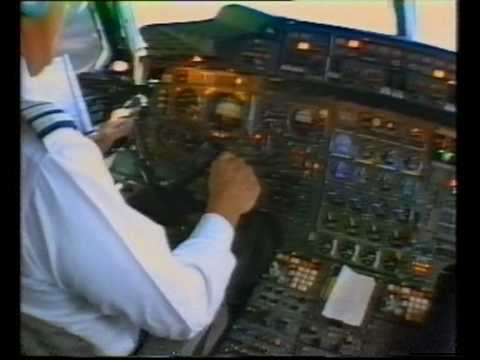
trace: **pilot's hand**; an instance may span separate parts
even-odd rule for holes
[[[225,152],[216,159],[211,166],[209,182],[209,196],[207,212],[219,214],[229,221],[234,227],[237,225],[241,215],[248,212],[254,207],[261,190],[258,180],[254,173],[253,169],[241,159],[230,153]]]
[[[117,140],[129,136],[134,128],[134,123],[138,116],[138,112],[131,109],[120,108],[112,112],[110,119],[106,123],[102,124],[93,139],[100,148],[103,153],[107,152]]]

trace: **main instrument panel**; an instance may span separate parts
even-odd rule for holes
[[[435,281],[442,269],[455,262],[455,197],[457,184],[455,176],[455,129],[437,123],[426,114],[414,116],[390,110],[379,102],[376,106],[348,98],[320,85],[305,90],[300,83],[216,70],[180,67],[166,73],[156,84],[151,113],[140,128],[140,148],[159,178],[180,182],[223,150],[232,151],[253,165],[263,185],[264,192],[258,207],[272,214],[283,224],[285,241],[268,273],[262,278],[243,315],[235,324],[217,352],[222,355],[268,354],[339,355],[395,353],[391,344],[385,344],[384,329],[408,331],[426,321],[434,296]],[[319,314],[342,264],[377,279],[377,287],[364,326],[361,330],[325,319]],[[206,195],[207,184],[197,184],[196,191]],[[384,339],[384,343],[372,343],[372,339]]]
[[[263,192],[258,205],[261,210],[273,214],[282,223],[285,240],[268,272],[262,276],[244,311],[228,332],[216,351],[216,355],[384,355],[402,353],[395,343],[399,334],[414,334],[427,320],[435,299],[435,281],[446,266],[455,262],[456,208],[455,54],[443,50],[382,35],[270,16],[237,6],[226,6],[213,21],[182,24],[147,26],[141,30],[151,49],[150,61],[152,94],[148,112],[138,123],[138,148],[153,177],[163,186],[191,186],[206,197],[207,186],[202,171],[220,151],[230,150],[251,163],[262,183]],[[354,327],[322,316],[321,312],[341,269],[345,265],[376,280],[376,286],[361,327]],[[236,18],[250,18],[251,27],[233,26]]]
[[[378,106],[367,105],[341,98],[319,85],[305,92],[291,83],[222,71],[180,67],[166,73],[156,86],[154,105],[148,120],[144,120],[140,129],[140,148],[152,167],[158,171],[158,177],[173,181],[183,179],[219,151],[230,150],[253,164],[265,188],[265,193],[259,204],[259,208],[273,213],[284,222],[287,239],[285,251],[338,261],[383,276],[399,279],[407,279],[418,284],[428,284],[435,279],[435,274],[454,257],[455,179],[455,131],[424,117],[409,116]]]

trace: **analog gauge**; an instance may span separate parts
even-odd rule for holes
[[[328,115],[329,113],[328,109],[319,109],[317,113],[318,118],[323,122],[324,122],[328,119]]]
[[[378,117],[373,117],[370,122],[372,128],[379,128],[382,124],[382,119]]]
[[[351,156],[353,152],[353,147],[352,140],[350,136],[346,134],[336,134],[333,140],[332,147],[333,153],[340,155],[349,156]]]
[[[310,133],[321,130],[323,129],[328,112],[327,110],[321,110],[317,112],[311,109],[303,109],[294,112],[290,120],[290,126],[292,131],[295,135],[302,136],[308,136]]]
[[[231,130],[240,128],[242,126],[243,110],[243,105],[234,99],[230,98],[224,98],[215,103],[214,113],[213,115],[215,124],[219,129],[226,130]]]
[[[290,123],[291,127],[295,134],[302,136],[306,136],[314,127],[314,117],[312,111],[308,109],[300,110],[294,113]]]
[[[212,103],[209,104],[210,136],[216,141],[222,141],[231,139],[237,136],[239,131],[241,131],[243,125],[244,111],[243,102],[235,97],[227,95],[228,96],[222,96]]]
[[[390,132],[394,132],[395,131],[397,126],[395,122],[391,121],[386,121],[385,124],[385,129]]]

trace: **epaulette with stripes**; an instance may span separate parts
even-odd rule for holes
[[[21,114],[22,120],[34,130],[40,139],[44,138],[49,134],[56,130],[63,128],[68,128],[77,129],[73,117],[52,103],[26,100],[21,100]]]

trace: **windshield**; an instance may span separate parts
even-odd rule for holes
[[[163,1],[159,2],[143,1],[131,2],[138,26],[167,23],[196,21],[214,18],[219,10],[224,6],[230,4],[238,4],[259,10],[273,15],[318,23],[329,24],[393,35],[397,32],[395,15],[392,0],[323,0],[321,1],[295,1],[291,2],[267,1],[204,1],[200,3],[195,1]],[[417,41],[451,50],[456,51],[456,0],[415,0],[417,20]]]

